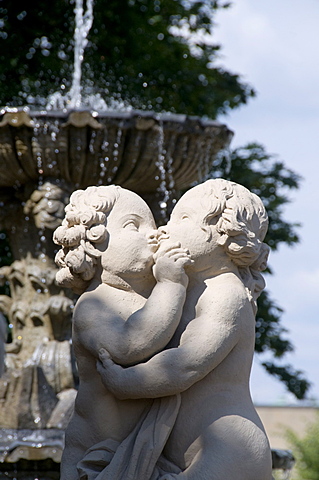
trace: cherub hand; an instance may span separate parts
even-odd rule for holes
[[[99,351],[99,363],[101,364],[101,368],[109,368],[115,365],[115,364],[113,361],[109,352],[103,348],[102,347]]]
[[[117,387],[116,386],[114,381],[118,374],[114,374],[114,370],[123,368],[115,364],[111,358],[109,352],[104,349],[99,349],[99,359],[96,364],[97,370],[101,377],[103,383],[107,389],[113,392],[113,386]]]
[[[115,364],[112,359],[108,351],[103,348],[99,350],[99,359],[96,363],[97,370],[101,377],[102,382],[106,388],[108,390],[113,393],[116,397],[120,399],[124,399],[128,398],[125,392],[125,369],[119,365]]]
[[[180,243],[171,244],[171,243],[167,245],[161,245],[159,249],[154,256],[155,264],[153,268],[153,273],[157,282],[169,282],[182,284],[183,286],[187,287],[188,283],[188,277],[185,272],[185,266],[193,263],[187,250],[181,247]]]

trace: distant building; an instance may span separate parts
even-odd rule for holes
[[[319,416],[319,407],[291,406],[258,406],[256,409],[263,423],[270,442],[271,449],[290,449],[291,447],[285,437],[285,433],[289,429],[301,437],[305,434],[307,429]]]

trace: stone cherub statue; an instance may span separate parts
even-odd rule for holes
[[[208,181],[189,190],[175,206],[169,224],[159,231],[158,259],[173,256],[174,288],[180,288],[175,310],[169,319],[166,303],[174,300],[165,293],[159,300],[158,307],[163,322],[171,321],[166,347],[150,345],[145,347],[143,359],[138,354],[139,345],[132,359],[123,361],[113,352],[117,339],[112,341],[112,348],[106,346],[107,328],[100,330],[100,341],[93,348],[92,361],[87,367],[96,380],[92,387],[97,388],[93,398],[98,397],[97,422],[81,430],[87,413],[80,408],[69,429],[83,441],[83,432],[89,437],[90,446],[83,457],[84,446],[76,452],[76,445],[66,449],[68,456],[78,459],[78,475],[61,478],[88,480],[226,480],[271,480],[271,458],[269,444],[262,425],[252,403],[249,390],[249,378],[254,348],[256,300],[265,285],[260,272],[267,264],[268,248],[263,242],[267,227],[267,215],[259,198],[240,185],[220,179]],[[107,401],[101,406],[104,397],[112,394],[117,406],[122,405],[121,418],[110,418]],[[84,306],[85,295],[94,295],[95,283],[80,299],[79,311],[84,310],[83,317],[92,315],[93,301]],[[143,337],[149,333],[150,326],[140,322],[136,329]],[[187,285],[183,273],[184,266],[189,278],[186,300],[182,288]],[[86,337],[94,333],[87,324]],[[99,320],[105,322],[106,306]],[[143,404],[144,412],[138,411],[139,401]],[[100,361],[94,365],[98,349]],[[179,312],[185,302],[181,319]],[[101,439],[104,433],[108,434],[109,438]],[[166,438],[160,427],[166,429]],[[78,347],[78,356],[83,351]],[[158,285],[156,284],[148,302]],[[110,426],[101,428],[106,423]]]
[[[134,431],[134,442],[145,435],[145,423],[155,426],[147,431],[156,443],[159,456],[176,418],[180,401],[176,396],[160,400],[119,400],[104,386],[96,367],[100,348],[106,348],[114,360],[123,365],[132,365],[147,359],[164,348],[173,336],[181,317],[188,281],[183,267],[190,262],[187,252],[176,244],[170,244],[157,255],[154,266],[154,255],[158,246],[156,227],[152,214],[146,203],[137,194],[116,186],[100,186],[74,192],[71,196],[64,221],[54,234],[54,241],[62,247],[55,259],[60,268],[56,278],[59,284],[72,287],[75,292],[82,294],[76,305],[73,317],[73,344],[79,372],[80,383],[75,405],[75,411],[66,432],[66,443],[61,466],[61,480],[72,480],[95,477],[86,474],[87,470],[96,470],[95,461],[102,462],[100,449],[92,461],[92,453],[83,465],[78,465],[89,449],[108,439],[108,443],[102,453],[111,458],[120,444]]]

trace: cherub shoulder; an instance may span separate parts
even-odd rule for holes
[[[243,283],[236,275],[226,273],[218,276],[213,279],[207,281],[207,287],[205,292],[200,299],[201,308],[205,308],[209,305],[214,305],[215,308],[225,309],[227,310],[239,309],[242,307],[246,307],[249,303],[247,292]]]
[[[91,325],[95,323],[100,321],[101,316],[105,317],[109,309],[108,306],[107,301],[104,299],[94,291],[89,291],[82,294],[78,300],[75,307],[73,317],[74,326],[77,328],[88,326],[93,326]]]

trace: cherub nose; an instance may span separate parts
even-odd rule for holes
[[[158,239],[158,230],[152,230],[147,236],[147,237],[149,241],[156,240]]]
[[[158,229],[158,237],[159,241],[163,239],[165,239],[169,238],[169,234],[167,225],[163,226],[160,226]]]

